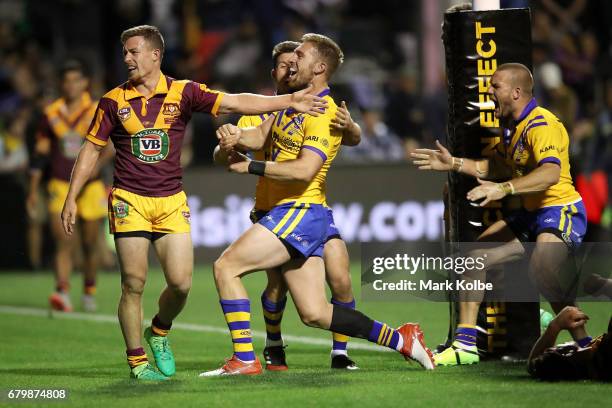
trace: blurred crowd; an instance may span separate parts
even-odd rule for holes
[[[0,128],[3,135],[0,141],[0,172],[17,172],[25,168],[40,110],[58,95],[57,68],[65,59],[76,57],[86,62],[92,72],[92,93],[95,98],[126,79],[118,36],[125,27],[146,23],[157,25],[165,35],[166,47],[163,69],[170,76],[204,82],[211,88],[237,92],[246,91],[273,94],[269,77],[271,66],[270,49],[279,41],[299,38],[304,32],[322,32],[337,40],[344,50],[347,59],[333,84],[335,99],[346,100],[354,118],[361,123],[364,131],[363,146],[345,150],[337,161],[359,163],[402,161],[415,147],[428,145],[445,134],[446,103],[443,70],[440,66],[439,90],[423,92],[423,68],[421,34],[424,30],[419,1],[381,0],[375,3],[339,0],[131,0],[96,2],[81,0],[0,0]],[[533,57],[537,100],[560,116],[574,139],[573,152],[581,171],[591,172],[606,164],[606,133],[610,119],[610,29],[608,24],[611,6],[604,1],[568,0],[544,1],[502,0],[503,7],[532,7]],[[218,119],[197,116],[191,138],[187,140],[185,164],[209,164],[214,143],[213,131],[220,122],[235,119],[226,117]],[[453,1],[439,0],[440,15]]]
[[[380,0],[375,2],[336,0],[112,0],[105,1],[68,0],[0,0],[0,176],[5,190],[23,191],[37,126],[40,122],[42,109],[58,96],[58,68],[67,58],[78,58],[87,64],[92,74],[91,93],[96,98],[126,79],[119,37],[124,28],[146,23],[158,26],[165,36],[166,50],[162,68],[166,75],[206,83],[210,88],[236,92],[273,93],[270,78],[272,46],[282,40],[298,40],[305,32],[319,32],[334,38],[344,50],[347,59],[332,85],[336,101],[345,100],[353,117],[362,127],[363,133],[361,146],[342,150],[337,162],[353,164],[403,162],[414,148],[433,145],[435,139],[444,139],[447,103],[443,67],[438,67],[439,79],[437,88],[423,91],[424,70],[433,68],[423,66],[423,33],[427,24],[439,30],[443,12],[458,1],[432,0],[439,8],[439,18],[434,22],[423,19],[421,9],[426,1]],[[586,201],[590,222],[606,229],[612,224],[612,211],[608,205],[609,182],[612,178],[612,76],[610,39],[612,15],[612,3],[604,0],[502,0],[502,7],[532,7],[533,58],[537,101],[561,117],[572,138],[572,164],[576,182]],[[183,165],[210,165],[216,126],[236,118],[195,115],[185,141]],[[443,63],[441,44],[439,60]]]

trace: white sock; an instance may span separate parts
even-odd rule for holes
[[[396,349],[398,352],[403,348],[404,344],[403,338],[400,334],[399,337],[399,339],[397,344]]]
[[[332,358],[338,355],[343,355],[348,356],[348,354],[347,350],[332,350],[331,352],[331,356]]]

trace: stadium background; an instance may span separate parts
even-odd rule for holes
[[[126,79],[118,36],[127,27],[145,23],[157,25],[165,36],[166,52],[161,70],[170,76],[204,82],[211,88],[235,92],[273,93],[269,79],[271,47],[280,40],[299,39],[304,32],[321,32],[336,39],[345,52],[346,61],[331,84],[335,100],[345,100],[364,133],[361,147],[343,149],[329,176],[329,201],[334,207],[340,228],[349,243],[353,262],[359,259],[359,241],[441,240],[443,232],[441,194],[444,176],[420,174],[407,163],[408,152],[419,146],[431,146],[436,138],[444,141],[447,102],[440,26],[444,10],[457,2],[444,0],[381,0],[374,2],[339,0],[211,0],[33,1],[0,0],[0,175],[2,230],[0,245],[0,305],[44,307],[53,283],[50,268],[53,243],[43,222],[28,221],[24,206],[30,153],[43,106],[58,96],[57,72],[63,61],[76,57],[85,61],[93,74],[91,91],[95,98]],[[533,1],[502,1],[503,7],[531,7],[536,98],[562,118],[572,138],[572,170],[589,208],[589,241],[609,241],[611,216],[608,181],[612,179],[612,71],[610,42],[612,3],[603,0]],[[247,215],[255,179],[228,174],[210,164],[216,127],[237,117],[194,115],[183,150],[185,188],[190,196],[198,272],[190,302],[181,321],[224,327],[221,315],[215,302],[209,262],[248,225]],[[75,333],[76,339],[61,337],[69,346],[90,330],[114,342],[105,355],[117,362],[104,368],[122,374],[119,328],[106,325],[103,335],[83,322],[45,320],[33,312],[33,326],[11,336],[3,356],[9,364],[0,374],[0,387],[9,386],[8,378],[17,378],[24,385],[45,379],[50,385],[65,359],[51,356],[50,372],[22,369],[21,343],[54,331],[57,326]],[[446,334],[447,312],[444,304],[401,307],[377,304],[364,306],[364,310],[382,314],[398,324],[407,319],[425,320],[425,329],[434,333],[429,340],[433,345]],[[100,252],[108,274],[101,275],[99,291],[103,316],[114,314],[119,285],[115,259],[107,244]],[[214,347],[227,348],[224,336],[203,340],[210,351],[201,352],[202,337],[195,341],[189,332],[179,332],[176,341],[187,343],[181,355],[204,353],[189,369],[216,364],[220,354]],[[504,369],[484,366],[472,372],[476,375],[491,375],[491,383],[482,390],[495,403],[495,372],[503,377]],[[300,370],[284,386],[286,390],[306,379],[306,386],[317,388],[316,371]],[[160,271],[152,264],[154,276],[148,288],[147,311],[153,311],[153,298],[162,281]],[[327,338],[299,325],[294,314],[286,318],[289,333]],[[602,326],[609,312],[609,304],[591,306],[593,325]],[[355,350],[360,363],[387,367],[388,355],[365,358],[365,351]],[[389,373],[373,374],[374,382],[390,383],[393,371],[402,365],[394,360]],[[263,284],[260,277],[249,282],[250,295],[255,300]],[[22,329],[22,316],[6,315],[5,324]],[[307,346],[297,345],[290,354],[316,354]],[[111,381],[100,393],[101,400],[112,398]],[[465,373],[447,376],[448,385],[463,378]],[[95,375],[82,385],[84,390],[94,386]],[[592,386],[593,403],[602,389]],[[311,360],[295,357],[299,364],[312,365]],[[321,366],[326,365],[325,352],[319,350]],[[355,284],[359,279],[357,263],[353,268]],[[86,355],[75,343],[74,355]],[[253,383],[243,382],[244,392]],[[75,372],[85,373],[85,364]]]
[[[362,147],[343,149],[330,176],[330,203],[348,208],[356,203],[360,206],[364,240],[440,239],[441,220],[429,216],[428,234],[419,234],[418,217],[405,216],[389,207],[376,205],[390,201],[398,205],[419,202],[422,212],[440,211],[427,203],[441,190],[441,183],[426,181],[407,165],[406,154],[417,146],[431,146],[436,138],[444,140],[447,102],[440,26],[444,9],[457,2],[383,0],[376,3],[344,0],[296,1],[195,0],[179,1],[26,1],[0,0],[0,186],[7,194],[0,207],[0,213],[12,215],[3,221],[3,229],[12,239],[2,241],[0,265],[7,267],[48,267],[52,244],[45,234],[42,257],[36,248],[41,225],[29,226],[23,204],[26,187],[28,161],[42,108],[58,95],[57,71],[64,60],[76,57],[85,61],[93,74],[91,90],[95,98],[126,79],[118,38],[123,28],[148,22],[160,27],[167,43],[162,69],[170,76],[201,81],[214,88],[235,92],[245,91],[272,94],[269,77],[271,47],[280,40],[297,39],[306,31],[322,32],[337,40],[346,54],[346,62],[331,83],[336,100],[346,100],[352,114],[364,130]],[[537,101],[553,110],[564,121],[572,137],[572,168],[589,208],[591,227],[589,240],[607,240],[610,217],[604,217],[604,229],[599,229],[608,200],[606,175],[612,171],[612,143],[608,142],[612,117],[612,83],[610,77],[610,19],[612,7],[608,1],[502,1],[502,7],[532,7],[533,58]],[[244,216],[253,180],[217,173],[210,167],[215,128],[226,121],[235,121],[237,117],[194,115],[183,150],[183,163],[186,169],[186,189],[199,203],[199,217],[224,226],[237,197],[241,199],[240,225],[227,224],[225,237],[196,238],[197,258],[209,260],[229,243],[248,222]],[[399,180],[377,195],[365,188],[341,188],[351,184],[352,166],[368,166],[377,176]],[[558,13],[557,8],[577,9],[574,15]],[[113,268],[110,255],[106,256],[107,267]],[[212,182],[197,183],[201,176]],[[237,183],[238,189],[222,188]]]

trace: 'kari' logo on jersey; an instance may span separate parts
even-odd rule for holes
[[[131,107],[127,106],[129,107],[125,107],[118,110],[117,114],[121,122],[123,122],[129,119],[131,115]]]
[[[556,148],[554,145],[550,145],[540,149],[540,153],[544,153],[547,152]]]
[[[169,150],[169,136],[164,130],[158,129],[145,129],[132,136],[132,141],[131,145],[132,149],[132,154],[139,160],[146,163],[156,163],[162,161],[168,156]]]

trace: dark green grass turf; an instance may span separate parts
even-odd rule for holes
[[[271,406],[290,403],[296,406],[336,406],[342,404],[365,406],[508,406],[610,406],[612,402],[612,386],[588,382],[551,384],[534,381],[527,376],[523,365],[510,365],[497,362],[484,362],[477,366],[441,368],[427,373],[415,364],[408,364],[396,353],[352,350],[350,354],[362,369],[356,372],[332,372],[329,368],[329,347],[290,342],[287,351],[290,371],[249,378],[225,378],[201,379],[196,376],[201,371],[216,368],[231,352],[230,335],[177,329],[171,333],[179,372],[173,380],[162,384],[142,384],[129,380],[121,334],[118,325],[113,323],[57,319],[0,313],[2,328],[0,340],[0,389],[17,388],[67,388],[70,394],[68,402],[53,403],[53,406],[166,406]],[[358,308],[374,318],[396,325],[406,321],[419,321],[425,332],[426,340],[432,347],[444,338],[447,330],[447,305],[442,303],[366,303],[358,301]],[[0,305],[45,308],[52,285],[52,274],[0,273]],[[225,327],[209,269],[201,267],[196,270],[193,289],[187,306],[177,322]],[[115,274],[101,274],[98,292],[101,314],[114,315],[119,294],[119,277]],[[299,321],[291,304],[284,316],[284,333],[330,340],[328,333],[305,327]],[[245,279],[253,304],[253,329],[264,330],[259,304],[264,275],[254,274]],[[157,296],[163,286],[163,279],[158,269],[151,269],[145,292],[145,317],[149,318],[155,313]],[[593,334],[603,331],[610,313],[610,303],[592,303],[581,305],[591,317],[589,325]],[[81,283],[77,276],[73,281],[73,301],[78,304]],[[263,346],[263,339],[256,338],[254,347],[260,356]],[[360,282],[355,267],[354,282]]]

